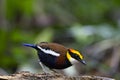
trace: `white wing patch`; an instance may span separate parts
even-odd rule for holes
[[[60,56],[60,54],[55,52],[56,51],[48,50],[44,49],[39,46],[37,46],[38,48],[44,52],[44,53],[53,55],[54,56]]]

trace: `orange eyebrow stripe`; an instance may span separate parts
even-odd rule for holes
[[[79,53],[77,50],[71,49],[69,50],[74,53]]]
[[[70,49],[70,52],[74,53],[78,53],[79,52],[73,49]]]

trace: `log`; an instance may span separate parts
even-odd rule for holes
[[[31,73],[27,71],[21,71],[23,72],[14,73],[16,74],[6,75],[0,75],[0,80],[116,80],[114,79],[105,77],[95,76],[74,76],[72,77],[63,75],[59,73],[45,74],[47,73]]]

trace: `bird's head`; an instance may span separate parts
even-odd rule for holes
[[[70,62],[72,62],[73,59],[74,61],[74,59],[84,64],[86,64],[86,62],[82,59],[84,58],[82,54],[78,51],[73,49],[68,49],[67,53],[67,57]]]

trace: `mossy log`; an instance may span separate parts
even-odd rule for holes
[[[75,76],[71,77],[65,76],[61,74],[56,73],[50,74],[41,73],[41,74],[36,73],[32,73],[24,71],[20,72],[10,75],[5,76],[7,75],[0,75],[0,80],[116,80],[114,79],[105,77],[95,76]]]

